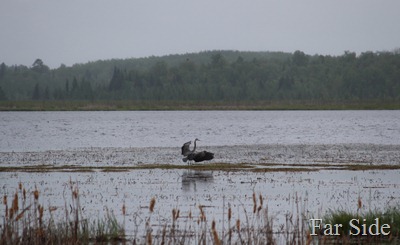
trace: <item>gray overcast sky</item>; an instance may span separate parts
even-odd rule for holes
[[[20,64],[31,66],[36,58],[40,58],[48,65],[53,68],[59,67],[62,63],[69,66],[75,63],[84,63],[101,59],[143,57],[154,55],[180,54],[207,50],[278,51],[292,52],[298,49],[308,54],[341,55],[347,50],[359,53],[366,51],[390,51],[400,47],[400,0],[205,0],[65,0],[0,0],[0,63],[4,61],[7,65]]]

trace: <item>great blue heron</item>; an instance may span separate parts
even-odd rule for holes
[[[196,138],[194,141],[194,146],[193,150],[190,150],[191,141],[184,143],[182,147],[181,148],[182,154],[184,157],[182,160],[185,162],[189,161],[201,162],[206,160],[210,160],[214,158],[214,154],[210,152],[206,151],[196,152],[196,142],[201,140]]]

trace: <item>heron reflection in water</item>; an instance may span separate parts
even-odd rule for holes
[[[182,189],[185,191],[191,191],[191,186],[193,186],[193,190],[197,192],[197,185],[206,185],[213,182],[213,175],[211,171],[198,171],[188,170],[182,173]]]

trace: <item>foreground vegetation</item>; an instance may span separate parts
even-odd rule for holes
[[[0,64],[0,101],[11,101],[11,105],[3,103],[0,109],[32,110],[137,109],[226,109],[236,108],[243,109],[339,109],[343,108],[399,109],[400,96],[400,51],[390,52],[367,52],[357,55],[349,51],[338,57],[315,55],[311,56],[299,51],[293,53],[265,52],[212,51],[190,54],[134,59],[99,61],[67,67],[63,65],[56,69],[49,69],[41,59],[35,60],[31,67]],[[29,100],[46,102],[31,105]],[[45,101],[57,101],[55,107]]]
[[[3,196],[4,213],[2,217],[3,221],[1,228],[0,244],[10,245],[19,244],[89,244],[125,240],[125,234],[124,229],[112,214],[107,213],[104,219],[92,220],[87,219],[82,216],[79,198],[79,189],[70,181],[71,201],[68,203],[66,199],[64,209],[65,215],[64,220],[57,220],[52,214],[61,207],[45,207],[39,202],[40,192],[36,187],[32,193],[28,193],[20,182],[18,189],[10,201],[8,196]]]
[[[226,216],[222,224],[208,218],[203,206],[199,205],[197,212],[182,214],[178,208],[172,210],[170,218],[164,220],[162,224],[157,224],[158,229],[154,228],[153,219],[153,213],[156,208],[156,198],[152,198],[149,203],[147,216],[142,218],[144,227],[137,227],[132,234],[127,234],[125,228],[125,220],[127,216],[125,203],[120,204],[123,220],[117,220],[114,215],[107,213],[104,219],[92,220],[83,217],[81,210],[79,190],[76,183],[70,181],[69,186],[71,199],[65,198],[65,207],[44,207],[40,200],[40,192],[36,187],[32,193],[28,193],[21,182],[13,197],[3,196],[4,214],[2,214],[3,223],[0,227],[0,244],[117,244],[250,244],[350,244],[354,243],[361,244],[379,243],[396,244],[400,241],[400,211],[396,208],[389,208],[383,211],[370,211],[366,213],[359,212],[362,206],[362,200],[358,198],[358,209],[356,213],[338,210],[332,211],[324,217],[325,223],[338,224],[348,224],[351,218],[364,218],[369,226],[376,217],[391,227],[389,236],[349,236],[343,231],[351,229],[347,226],[343,226],[339,236],[329,236],[323,235],[323,229],[317,234],[312,234],[309,219],[313,218],[306,215],[306,208],[299,197],[295,197],[295,208],[294,213],[286,212],[284,224],[275,225],[273,216],[268,211],[268,203],[262,195],[252,194],[253,205],[249,211],[243,204],[241,217],[233,218],[231,206],[222,206]],[[52,214],[58,209],[64,209],[65,217],[58,221]]]
[[[371,210],[364,212],[359,211],[362,207],[362,201],[360,198],[358,202],[359,208],[357,212],[351,212],[344,210],[332,210],[323,218],[324,222],[331,224],[342,224],[342,227],[339,228],[338,232],[341,236],[345,236],[349,235],[350,230],[354,234],[358,234],[362,235],[365,231],[367,238],[369,231],[362,230],[363,226],[354,225],[356,223],[350,221],[354,219],[358,220],[366,226],[364,227],[369,227],[374,224],[376,224],[376,219],[378,219],[380,224],[390,224],[390,235],[385,239],[396,238],[400,238],[400,212],[399,207],[390,207],[383,211],[381,210]],[[376,230],[374,226],[372,231],[376,233],[381,233],[380,229]],[[382,239],[384,237],[381,235],[373,238],[376,240]],[[350,224],[357,227],[357,228],[351,226]],[[369,238],[373,240],[370,236]]]

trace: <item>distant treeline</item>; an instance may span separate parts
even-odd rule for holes
[[[51,69],[40,59],[35,60],[31,67],[16,65],[8,66],[2,62],[0,66],[0,100],[90,100],[177,101],[321,101],[386,101],[395,102],[400,101],[400,52],[367,52],[357,55],[352,52],[346,52],[340,56],[308,55],[300,51],[292,53],[270,52],[208,51],[206,52],[135,59],[97,61],[68,67],[63,65],[56,69]]]

